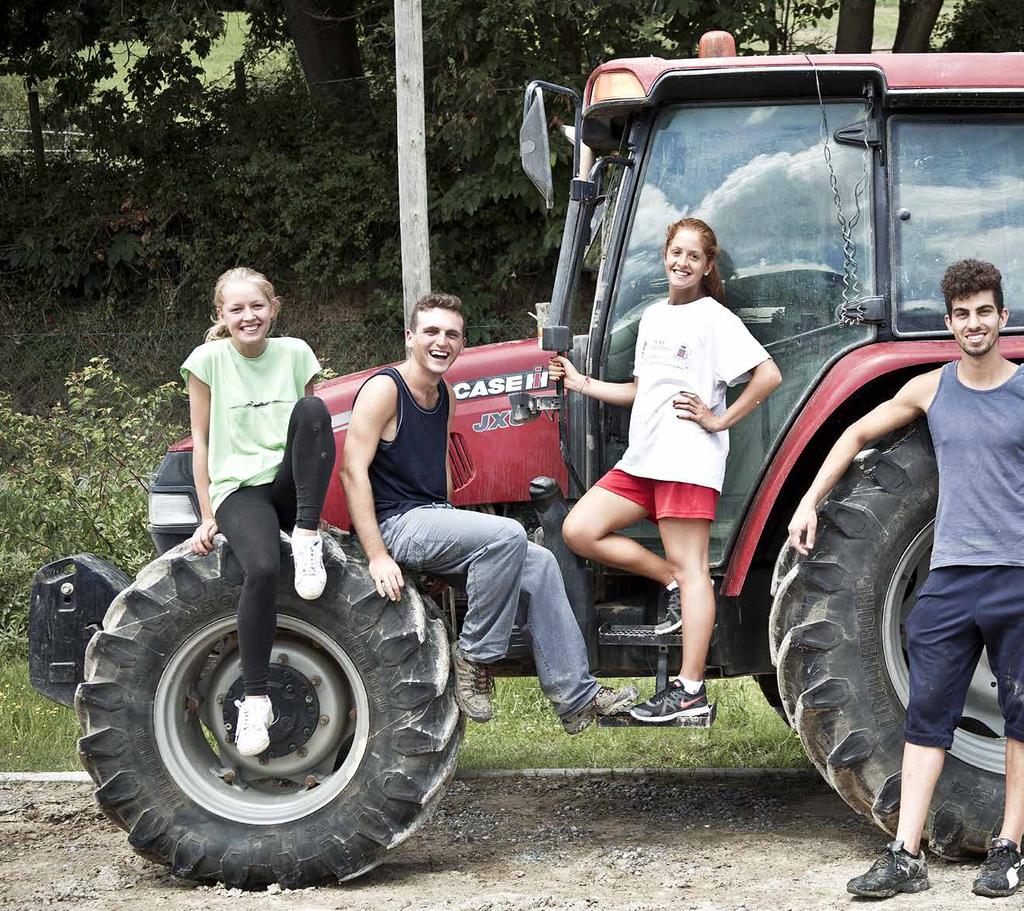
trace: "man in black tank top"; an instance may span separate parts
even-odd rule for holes
[[[385,368],[366,381],[354,400],[344,451],[342,478],[351,519],[368,558],[370,574],[381,596],[399,602],[404,581],[400,565],[433,573],[464,577],[469,606],[453,656],[457,699],[462,711],[475,722],[486,722],[492,717],[490,665],[506,656],[515,626],[531,646],[540,687],[550,701],[568,734],[582,732],[598,714],[612,714],[627,708],[638,695],[632,686],[613,691],[590,675],[584,640],[567,599],[557,563],[552,553],[528,541],[523,526],[511,519],[451,507],[451,477],[448,462],[448,441],[456,398],[443,377],[463,348],[464,321],[458,297],[431,293],[416,303],[406,335],[408,359],[396,368]]]
[[[798,507],[789,526],[790,544],[803,554],[814,553],[817,505],[846,471],[856,455],[870,443],[926,414],[938,463],[939,498],[930,571],[906,624],[910,676],[897,836],[868,871],[847,883],[850,893],[878,898],[928,889],[927,863],[920,845],[929,807],[983,647],[998,683],[1006,737],[1006,797],[1001,828],[974,883],[974,893],[990,897],[1010,895],[1018,889],[1021,866],[1020,842],[1024,821],[1024,631],[1021,604],[1024,594],[1024,491],[1018,481],[1024,467],[1024,370],[1000,355],[997,336],[1008,320],[999,271],[989,263],[965,259],[948,268],[941,284],[947,307],[946,323],[962,350],[962,359],[911,379],[898,393],[851,426],[837,441]]]

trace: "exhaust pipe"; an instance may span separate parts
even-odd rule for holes
[[[565,499],[557,482],[551,477],[537,477],[530,483],[530,495],[543,532],[543,545],[553,553],[560,568],[567,596],[574,615],[583,635],[591,668],[596,667],[597,653],[597,635],[596,614],[593,604],[593,577],[585,562],[568,548],[562,536],[562,528],[568,509]]]

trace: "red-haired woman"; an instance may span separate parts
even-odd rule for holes
[[[718,244],[712,228],[697,218],[685,218],[668,226],[663,255],[670,296],[649,306],[640,320],[632,382],[608,383],[580,374],[566,358],[558,356],[551,361],[552,379],[564,377],[566,388],[614,405],[632,406],[628,448],[621,461],[576,503],[563,525],[565,543],[577,554],[652,579],[666,587],[667,617],[657,630],[666,634],[682,627],[683,655],[679,676],[665,689],[631,710],[634,719],[659,724],[684,716],[697,716],[709,713],[703,675],[715,618],[715,599],[709,572],[709,534],[723,480],[728,449],[728,429],[754,410],[782,381],[773,361],[740,320],[724,306],[724,286],[717,266]],[[657,522],[665,553],[664,559],[618,531],[648,516]],[[747,381],[747,386],[728,409],[725,400],[726,387]]]

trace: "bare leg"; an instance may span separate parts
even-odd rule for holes
[[[1006,743],[1006,792],[1003,822],[999,837],[1010,839],[1020,847],[1021,836],[1024,829],[1024,743],[1008,737]]]
[[[703,680],[707,654],[715,622],[715,599],[708,568],[710,521],[705,519],[687,519],[667,518],[659,521],[659,528],[671,571],[679,586],[682,608],[683,655],[680,676],[689,680]]]
[[[944,764],[946,751],[941,748],[905,743],[902,766],[900,810],[896,838],[903,841],[905,849],[912,854],[918,853],[922,834],[935,787]]]
[[[578,555],[646,577],[667,586],[674,577],[668,562],[628,537],[613,533],[646,517],[648,513],[641,505],[601,487],[592,487],[573,507],[563,525],[563,538],[570,549]]]

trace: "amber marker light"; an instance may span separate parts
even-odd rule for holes
[[[598,76],[594,83],[590,101],[592,105],[608,101],[639,99],[643,99],[646,94],[639,80],[634,73],[624,71],[605,72]]]
[[[732,57],[737,56],[735,41],[733,37],[729,32],[716,30],[704,33],[700,39],[698,54],[699,58]]]

